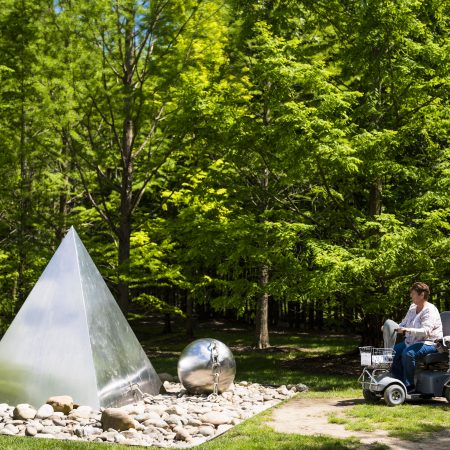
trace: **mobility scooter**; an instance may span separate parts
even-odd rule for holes
[[[450,311],[441,313],[444,338],[438,344],[440,352],[429,354],[418,360],[415,377],[415,392],[409,394],[403,382],[393,376],[390,370],[393,360],[394,352],[393,348],[360,347],[361,364],[363,370],[358,380],[362,384],[364,400],[371,403],[378,402],[382,397],[388,406],[395,406],[411,400],[428,399],[435,397],[445,397],[450,404]]]

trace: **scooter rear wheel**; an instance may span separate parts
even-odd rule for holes
[[[366,402],[371,403],[373,403],[378,402],[380,397],[368,389],[363,389],[363,396]]]
[[[401,385],[396,384],[394,384],[387,387],[384,392],[384,399],[387,405],[390,406],[396,406],[401,404],[405,401],[406,395],[404,390]]]

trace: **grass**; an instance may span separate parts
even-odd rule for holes
[[[139,450],[150,449],[154,447],[126,446],[117,444],[111,445],[112,444],[69,441],[61,441],[61,440],[21,437],[0,436],[0,450],[11,450],[15,449],[34,450],[110,450]]]
[[[450,428],[450,406],[446,403],[435,401],[422,401],[424,402],[414,404],[408,403],[395,407],[390,408],[383,403],[368,405],[370,404],[363,404],[357,405],[346,411],[341,415],[330,415],[329,421],[333,423],[338,423],[344,425],[346,429],[356,431],[365,431],[370,432],[379,429],[387,430],[390,436],[413,441],[427,437],[430,433],[442,431]]]
[[[252,334],[247,330],[239,328],[226,328],[222,323],[197,328],[196,338],[207,337],[215,338],[227,344],[233,351],[237,366],[236,381],[244,380],[263,384],[274,385],[305,383],[311,391],[299,395],[311,398],[328,398],[332,397],[363,398],[356,376],[331,375],[323,370],[306,370],[307,363],[317,362],[317,358],[332,355],[341,355],[357,348],[358,340],[357,336],[310,334],[302,333],[274,332],[271,336],[271,349],[263,351],[251,350]],[[330,422],[341,423],[348,429],[368,431],[383,429],[393,436],[409,439],[423,435],[422,431],[438,431],[450,427],[449,416],[450,406],[429,402],[418,405],[405,404],[391,409],[381,402],[376,405],[360,404],[346,410],[344,414],[330,416]],[[197,447],[201,450],[237,449],[241,450],[262,449],[349,450],[359,448],[356,440],[317,436],[305,436],[275,432],[267,424],[271,414],[270,410],[257,415],[232,429],[223,435]],[[141,324],[135,326],[136,333],[157,372],[176,374],[177,361],[181,352],[188,342],[180,329],[169,335],[163,335],[153,326]],[[110,448],[117,450],[142,449],[145,447],[129,447],[116,444],[111,448],[106,444],[0,436],[0,449],[67,450],[103,450]],[[387,449],[382,445],[373,445],[370,450]],[[305,364],[289,364],[297,360]]]
[[[289,450],[297,449],[308,450],[353,450],[359,448],[358,441],[350,439],[339,439],[321,436],[304,436],[292,434],[278,433],[265,424],[270,420],[271,412],[270,410],[257,415],[237,426],[221,436],[194,448],[201,450],[257,450],[266,449]],[[1,436],[0,441],[0,450],[8,449],[43,450],[105,450],[110,449],[117,450],[144,449],[151,450],[157,447],[132,447],[115,444],[112,448],[109,444],[60,441],[43,439],[20,438]],[[386,446],[373,446],[370,450],[385,450]]]
[[[325,335],[301,333],[292,335],[286,332],[276,332],[271,335],[270,342],[273,349],[265,350],[255,350],[251,349],[253,337],[251,332],[241,329],[223,329],[219,323],[216,328],[208,329],[199,327],[196,333],[196,338],[208,337],[217,339],[223,342],[232,349],[237,365],[236,381],[244,380],[263,384],[274,385],[303,383],[315,391],[327,391],[327,396],[337,394],[341,396],[356,395],[360,390],[356,380],[346,376],[334,376],[318,372],[314,373],[298,370],[288,370],[282,365],[290,361],[316,358],[321,355],[335,354],[339,355],[356,349],[359,341],[357,336],[336,335]],[[174,333],[169,337],[162,335],[154,335],[147,329],[145,333],[137,331],[144,349],[150,354],[151,362],[157,372],[167,372],[171,374],[176,374],[179,355],[187,343],[186,338],[180,333]]]
[[[222,436],[206,443],[198,447],[199,450],[257,450],[266,449],[289,450],[295,449],[310,450],[347,450],[360,448],[359,444],[356,440],[348,439],[338,439],[330,437],[320,436],[303,436],[294,434],[278,433],[265,424],[270,420],[271,412],[270,410],[256,416],[237,426]],[[385,449],[385,446],[375,446],[371,450],[378,450]]]

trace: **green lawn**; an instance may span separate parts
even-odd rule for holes
[[[355,378],[344,376],[331,376],[327,374],[303,372],[299,370],[286,370],[282,363],[294,360],[302,360],[328,354],[339,355],[357,349],[359,337],[334,334],[317,334],[299,333],[293,335],[287,332],[276,332],[271,335],[270,342],[273,349],[265,350],[251,350],[253,336],[251,332],[239,328],[223,329],[219,324],[216,328],[210,329],[199,327],[196,333],[196,338],[208,337],[217,339],[223,342],[231,348],[235,357],[237,369],[236,380],[240,381],[244,380],[264,384],[274,385],[304,383],[315,391],[330,391],[344,395],[359,395],[360,390]],[[138,335],[143,346],[150,355],[151,361],[157,372],[167,372],[176,376],[179,355],[188,342],[181,332],[168,336],[151,334],[151,331],[144,332],[138,327]]]
[[[362,398],[361,389],[357,382],[357,376],[334,375],[323,371],[302,370],[302,364],[297,364],[295,370],[285,364],[299,359],[305,365],[319,356],[340,355],[356,349],[358,345],[358,337],[333,334],[312,334],[300,333],[293,335],[286,332],[274,333],[271,337],[272,348],[265,351],[255,351],[251,349],[252,334],[246,330],[237,328],[227,329],[221,324],[209,328],[199,327],[195,338],[208,337],[216,338],[231,347],[236,358],[237,370],[236,381],[243,380],[273,385],[303,383],[309,386],[310,391],[299,395],[314,398],[344,397],[351,398]],[[391,435],[408,439],[415,439],[423,430],[436,431],[450,427],[449,416],[449,408],[446,403],[440,404],[433,402],[389,408],[381,402],[377,405],[359,404],[347,411],[345,415],[330,417],[330,421],[344,424],[347,428],[357,430],[386,429]],[[270,409],[235,427],[225,434],[198,447],[199,450],[234,449],[238,450],[255,449],[321,449],[354,449],[359,447],[357,441],[277,433],[266,425],[271,413]],[[176,332],[170,335],[159,334],[158,328],[135,326],[138,337],[147,351],[157,372],[166,372],[175,375],[177,361],[180,353],[188,342],[181,332]],[[71,442],[0,436],[0,449],[33,449],[65,450],[80,449],[87,450],[108,448],[106,444]],[[113,449],[143,448],[114,445]],[[387,448],[384,445],[370,447],[374,450]]]
[[[408,403],[395,407],[388,407],[382,402],[372,405],[363,404],[357,405],[339,416],[331,415],[329,421],[333,423],[337,423],[345,425],[346,429],[358,431],[373,431],[379,429],[387,430],[390,436],[413,441],[426,437],[431,433],[445,430],[450,428],[450,404],[434,400],[428,401],[424,401],[414,403]]]
[[[269,410],[250,419],[229,431],[222,436],[206,443],[198,447],[199,450],[220,450],[224,449],[237,450],[286,449],[284,450],[301,449],[308,450],[312,449],[323,450],[334,450],[355,449],[359,447],[358,442],[350,439],[345,440],[325,437],[305,436],[292,434],[278,433],[274,431],[264,423],[270,420],[271,411]],[[383,449],[386,447],[374,447],[373,449]]]

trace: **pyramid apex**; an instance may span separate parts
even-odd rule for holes
[[[74,227],[75,226],[71,226],[67,232],[65,236],[66,237],[73,236],[77,236],[78,238],[78,235]]]

